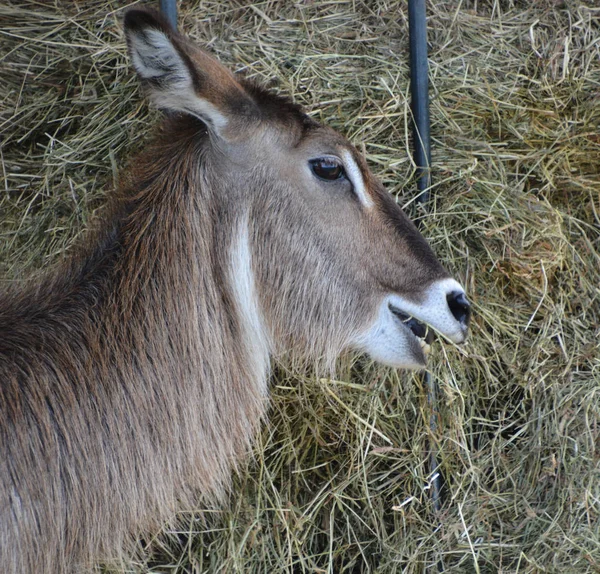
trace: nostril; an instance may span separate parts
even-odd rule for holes
[[[471,314],[471,306],[463,291],[453,291],[447,295],[447,301],[450,311],[457,321],[466,327],[469,323]]]

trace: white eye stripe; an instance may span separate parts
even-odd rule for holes
[[[362,173],[351,154],[348,150],[341,150],[340,154],[343,161],[346,174],[353,186],[356,194],[363,205],[367,208],[371,208],[373,205],[373,201],[366,190]]]

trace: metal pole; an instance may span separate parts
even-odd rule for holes
[[[408,5],[411,82],[411,105],[413,117],[414,151],[414,160],[417,167],[417,182],[419,193],[417,201],[422,204],[426,203],[429,199],[429,192],[431,185],[431,173],[430,169],[431,161],[429,104],[428,85],[427,34],[425,0],[409,0]]]
[[[162,13],[165,17],[173,29],[173,30],[177,30],[177,9],[176,0],[160,0],[160,9]]]
[[[427,32],[425,0],[408,0],[411,90],[411,104],[413,120],[413,132],[414,160],[417,167],[417,185],[419,193],[416,200],[425,210],[430,199],[431,179],[431,157],[428,83]],[[438,467],[434,438],[437,432],[439,412],[437,405],[437,383],[430,373],[426,372],[423,377],[424,383],[427,390],[427,401],[429,409],[429,422],[430,430],[428,468],[431,477],[430,491],[434,513],[437,519],[441,509],[441,477]],[[437,571],[445,571],[441,557],[437,562]]]

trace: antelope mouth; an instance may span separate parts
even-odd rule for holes
[[[390,303],[388,307],[392,314],[400,321],[404,328],[411,332],[411,333],[417,340],[425,356],[429,354],[434,337],[433,330],[429,328],[426,324],[418,320],[414,317],[402,311]]]
[[[357,350],[368,353],[373,360],[395,368],[420,370],[426,367],[435,333],[457,344],[463,343],[467,337],[469,306],[461,286],[454,279],[442,279],[434,282],[424,289],[417,297],[405,297],[396,293],[389,293],[379,301],[376,315],[365,331],[358,336],[353,345]]]

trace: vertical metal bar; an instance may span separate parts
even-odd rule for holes
[[[429,111],[427,37],[425,0],[409,0],[408,7],[409,23],[411,104],[413,117],[414,151],[414,158],[417,168],[417,182],[419,193],[417,201],[422,204],[428,202],[431,184],[431,169],[430,119]]]
[[[173,29],[176,30],[177,28],[177,9],[176,0],[160,0],[160,8],[161,12],[165,17]]]
[[[414,160],[417,167],[417,185],[419,193],[415,200],[425,208],[430,199],[431,179],[431,156],[428,82],[427,29],[425,0],[408,0],[411,92],[411,105],[413,120],[413,132]],[[430,373],[426,372],[423,377],[424,383],[427,390],[427,399],[429,410],[430,439],[429,444],[428,470],[431,477],[430,491],[434,514],[438,516],[441,509],[441,476],[439,472],[434,440],[437,430],[439,413],[437,405],[437,383]],[[443,573],[444,567],[441,557],[437,562],[437,570]]]

